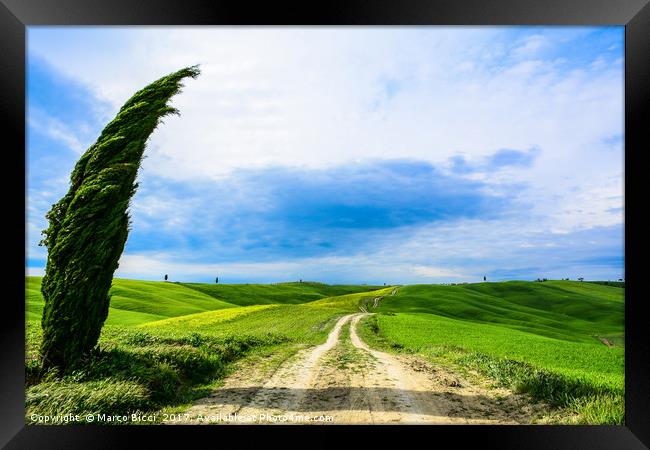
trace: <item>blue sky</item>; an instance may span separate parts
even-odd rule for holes
[[[172,101],[182,116],[167,118],[150,139],[139,177],[140,187],[131,204],[132,229],[116,277],[160,280],[166,272],[172,280],[211,282],[217,274],[223,282],[270,282],[306,279],[337,283],[424,283],[546,278],[618,279],[623,276],[623,36],[623,27],[308,27],[175,27],[29,27],[27,53],[27,272],[42,275],[47,249],[38,246],[47,210],[67,191],[69,175],[77,160],[131,94],[153,80],[187,65],[201,64],[202,76],[187,82],[183,92]]]

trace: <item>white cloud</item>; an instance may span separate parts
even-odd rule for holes
[[[147,277],[162,272],[210,274],[217,270],[309,278],[305,271],[315,274],[328,264],[362,271],[361,276],[373,277],[373,271],[424,280],[428,277],[476,276],[494,265],[494,260],[467,273],[452,258],[480,258],[503,254],[504,241],[514,248],[542,248],[549,243],[535,237],[547,232],[567,236],[576,231],[622,224],[623,146],[609,138],[623,134],[623,73],[620,59],[606,64],[607,54],[576,69],[570,54],[544,59],[545,51],[561,42],[535,33],[512,46],[504,29],[455,27],[395,28],[144,27],[119,30],[109,39],[109,29],[60,32],[65,39],[30,28],[29,51],[46,59],[53,67],[93,88],[98,96],[113,105],[113,113],[138,89],[161,76],[181,67],[200,62],[203,74],[196,80],[187,80],[184,92],[173,100],[182,117],[171,117],[153,134],[141,173],[189,183],[199,180],[227,179],[234,170],[272,165],[315,168],[328,168],[370,159],[417,159],[439,165],[462,153],[468,161],[478,161],[502,148],[524,150],[537,146],[541,151],[532,167],[471,174],[497,190],[518,183],[522,188],[514,208],[521,207],[527,217],[512,216],[499,222],[467,223],[417,230],[403,242],[394,242],[368,259],[287,261],[271,265],[193,265],[179,256],[124,255],[120,274],[146,269]],[[149,191],[135,197],[132,208],[142,227],[159,225],[178,230],[191,228],[192,198],[177,203]],[[62,123],[41,121],[39,127],[77,152],[86,147],[79,134]],[[387,79],[400,88],[388,95]]]
[[[64,144],[67,148],[80,155],[88,147],[83,143],[79,137],[79,132],[72,129],[67,125],[56,118],[51,116],[44,112],[39,110],[30,110],[28,121],[29,125],[39,132],[51,138]]]
[[[623,219],[623,187],[622,178],[614,176],[582,185],[569,195],[563,197],[561,202],[551,202],[544,208],[537,209],[545,210],[556,232],[568,231],[602,226],[604,227],[621,224]]]
[[[164,253],[156,253],[123,255],[119,263],[119,268],[114,275],[119,278],[123,276],[162,279],[164,274],[169,274],[172,281],[184,281],[190,278],[203,277],[208,279],[218,275],[223,279],[230,277],[254,277],[258,275],[267,278],[277,279],[294,273],[301,268],[300,262],[247,263],[208,264],[180,262],[173,255]]]
[[[453,271],[443,267],[423,266],[414,266],[412,268],[415,273],[423,277],[428,278],[435,278],[433,279],[444,278],[446,279],[451,278],[468,278],[467,275],[459,272]]]
[[[31,267],[27,267],[29,268],[26,268],[26,275],[28,276],[43,277],[45,272],[44,268]]]
[[[538,51],[542,49],[548,45],[548,40],[544,35],[534,34],[536,35],[529,36],[522,40],[519,45],[512,50],[511,53],[514,57],[519,58],[534,56]]]
[[[130,46],[120,48],[120,54],[108,42],[99,48],[81,46],[74,54],[56,48],[46,53],[35,39],[33,51],[48,59],[51,64],[93,87],[117,109],[134,91],[163,74],[189,64],[202,63],[202,76],[186,83],[185,92],[174,100],[183,117],[171,119],[153,135],[145,166],[157,174],[177,179],[221,176],[234,168],[280,164],[296,166],[327,167],[369,157],[421,159],[440,163],[458,151],[482,156],[504,147],[521,149],[539,145],[547,155],[586,155],[586,145],[599,136],[622,131],[622,72],[566,73],[553,62],[523,58],[514,66],[481,66],[482,57],[499,44],[498,30],[462,28],[401,29],[397,28],[359,29],[152,28],[130,30]],[[382,102],[386,78],[401,82],[401,90],[388,102]],[[544,38],[534,35],[527,40],[526,48],[539,48]],[[476,67],[467,72],[468,60]]]
[[[210,280],[217,276],[225,283],[244,280],[273,281],[295,281],[300,279],[322,281],[333,281],[355,283],[421,283],[445,281],[451,278],[457,281],[479,279],[475,276],[469,275],[443,268],[414,264],[404,261],[394,261],[390,263],[382,258],[380,254],[366,254],[343,257],[327,257],[305,258],[259,263],[231,263],[211,264],[182,262],[183,258],[171,253],[158,252],[154,253],[123,255],[115,275],[117,278],[160,279],[167,273],[172,281]]]

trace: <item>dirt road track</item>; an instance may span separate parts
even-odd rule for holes
[[[325,343],[299,352],[283,363],[271,374],[252,367],[238,371],[210,396],[199,401],[187,411],[190,418],[183,423],[220,424],[264,423],[359,424],[506,424],[529,423],[532,416],[543,410],[545,406],[532,404],[528,399],[504,389],[489,388],[469,381],[457,374],[413,356],[394,355],[369,348],[358,336],[357,325],[367,313],[345,315],[338,320]]]

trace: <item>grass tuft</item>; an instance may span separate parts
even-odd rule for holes
[[[59,415],[80,414],[83,423],[85,415],[92,414],[123,415],[151,406],[150,394],[146,388],[137,382],[108,378],[90,381],[80,381],[72,377],[62,379],[43,382],[27,390],[26,395],[27,418],[29,423],[33,414],[52,418]]]

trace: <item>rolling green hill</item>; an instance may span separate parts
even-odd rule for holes
[[[224,338],[231,335],[262,337],[272,335],[303,343],[317,343],[325,338],[330,325],[341,315],[359,311],[359,305],[365,300],[370,300],[378,296],[390,294],[391,288],[384,288],[380,290],[322,298],[311,302],[299,304],[270,304],[254,305],[193,314],[142,324],[138,328],[144,331],[158,335],[187,333],[188,330],[212,336]],[[262,289],[264,285],[253,285],[254,289]]]
[[[384,298],[374,316],[365,321],[361,334],[365,339],[379,346],[402,349],[445,360],[481,371],[511,387],[524,385],[541,399],[563,406],[574,405],[584,421],[587,416],[599,423],[622,423],[624,384],[624,289],[604,285],[567,281],[530,282],[513,281],[509,282],[454,285],[414,285],[401,287],[396,295]]]
[[[619,288],[567,281],[537,283],[517,281],[497,283],[482,283],[450,286],[442,285],[413,285],[400,288],[396,296],[387,298],[378,311],[384,312],[432,314],[471,322],[495,324],[515,330],[563,340],[594,343],[594,336],[610,336],[617,339],[623,336],[624,290]]]
[[[378,290],[381,286],[355,285],[331,285],[313,282],[287,282],[289,283],[265,284],[216,284],[194,283],[181,283],[182,286],[187,287],[221,300],[241,306],[264,304],[299,304],[329,297]]]
[[[111,290],[111,307],[118,309],[149,313],[153,313],[167,317],[174,317],[183,315],[234,307],[238,305],[222,301],[183,286],[173,283],[116,279]]]
[[[557,339],[512,329],[504,326],[484,323],[481,324],[433,315],[405,313],[394,316],[379,316],[377,319],[379,327],[387,339],[417,351],[427,351],[439,346],[456,347],[469,351],[525,362],[571,376],[578,376],[588,380],[591,384],[617,390],[623,390],[624,352],[622,348],[610,348],[595,339],[593,343]]]
[[[196,387],[224,374],[224,365],[255,348],[280,349],[323,342],[338,316],[365,308],[376,314],[363,320],[359,334],[371,345],[391,351],[408,350],[436,360],[479,371],[507,386],[531,392],[539,398],[573,410],[584,423],[622,423],[624,412],[624,288],[592,283],[567,281],[482,283],[457,285],[410,285],[397,288],[360,285],[328,285],[310,282],[298,283],[223,285],[191,283],[173,283],[115,279],[108,318],[100,342],[107,368],[101,365],[87,369],[82,382],[64,379],[47,388],[51,392],[60,392],[61,397],[96,392],[98,382],[106,392],[104,408],[122,411],[124,407],[110,402],[129,397],[115,392],[141,392],[131,399],[135,408],[158,407],[200,395]],[[27,360],[29,411],[58,412],[60,407],[41,397],[36,354],[40,339],[40,322],[43,306],[39,277],[26,277]],[[373,298],[382,296],[378,308],[373,308]]]
[[[309,282],[297,283],[222,285],[215,285],[196,283],[177,283],[120,279],[114,279],[110,293],[111,299],[107,325],[135,325],[179,316],[242,306],[280,304],[299,304],[339,295],[376,290],[378,287],[363,285],[331,285]],[[26,277],[26,320],[40,321],[44,304],[41,292],[41,277]]]
[[[185,287],[171,283],[118,279],[114,279],[110,293],[111,299],[106,325],[134,325],[182,315],[233,307],[238,306],[230,304]],[[31,321],[40,321],[44,305],[44,301],[41,293],[41,277],[26,277],[26,320]]]
[[[319,307],[340,309],[351,312],[356,312],[360,310],[359,307],[362,306],[367,309],[371,309],[367,304],[372,304],[372,300],[375,298],[390,295],[394,287],[386,287],[372,291],[327,297],[306,304],[312,307]]]

